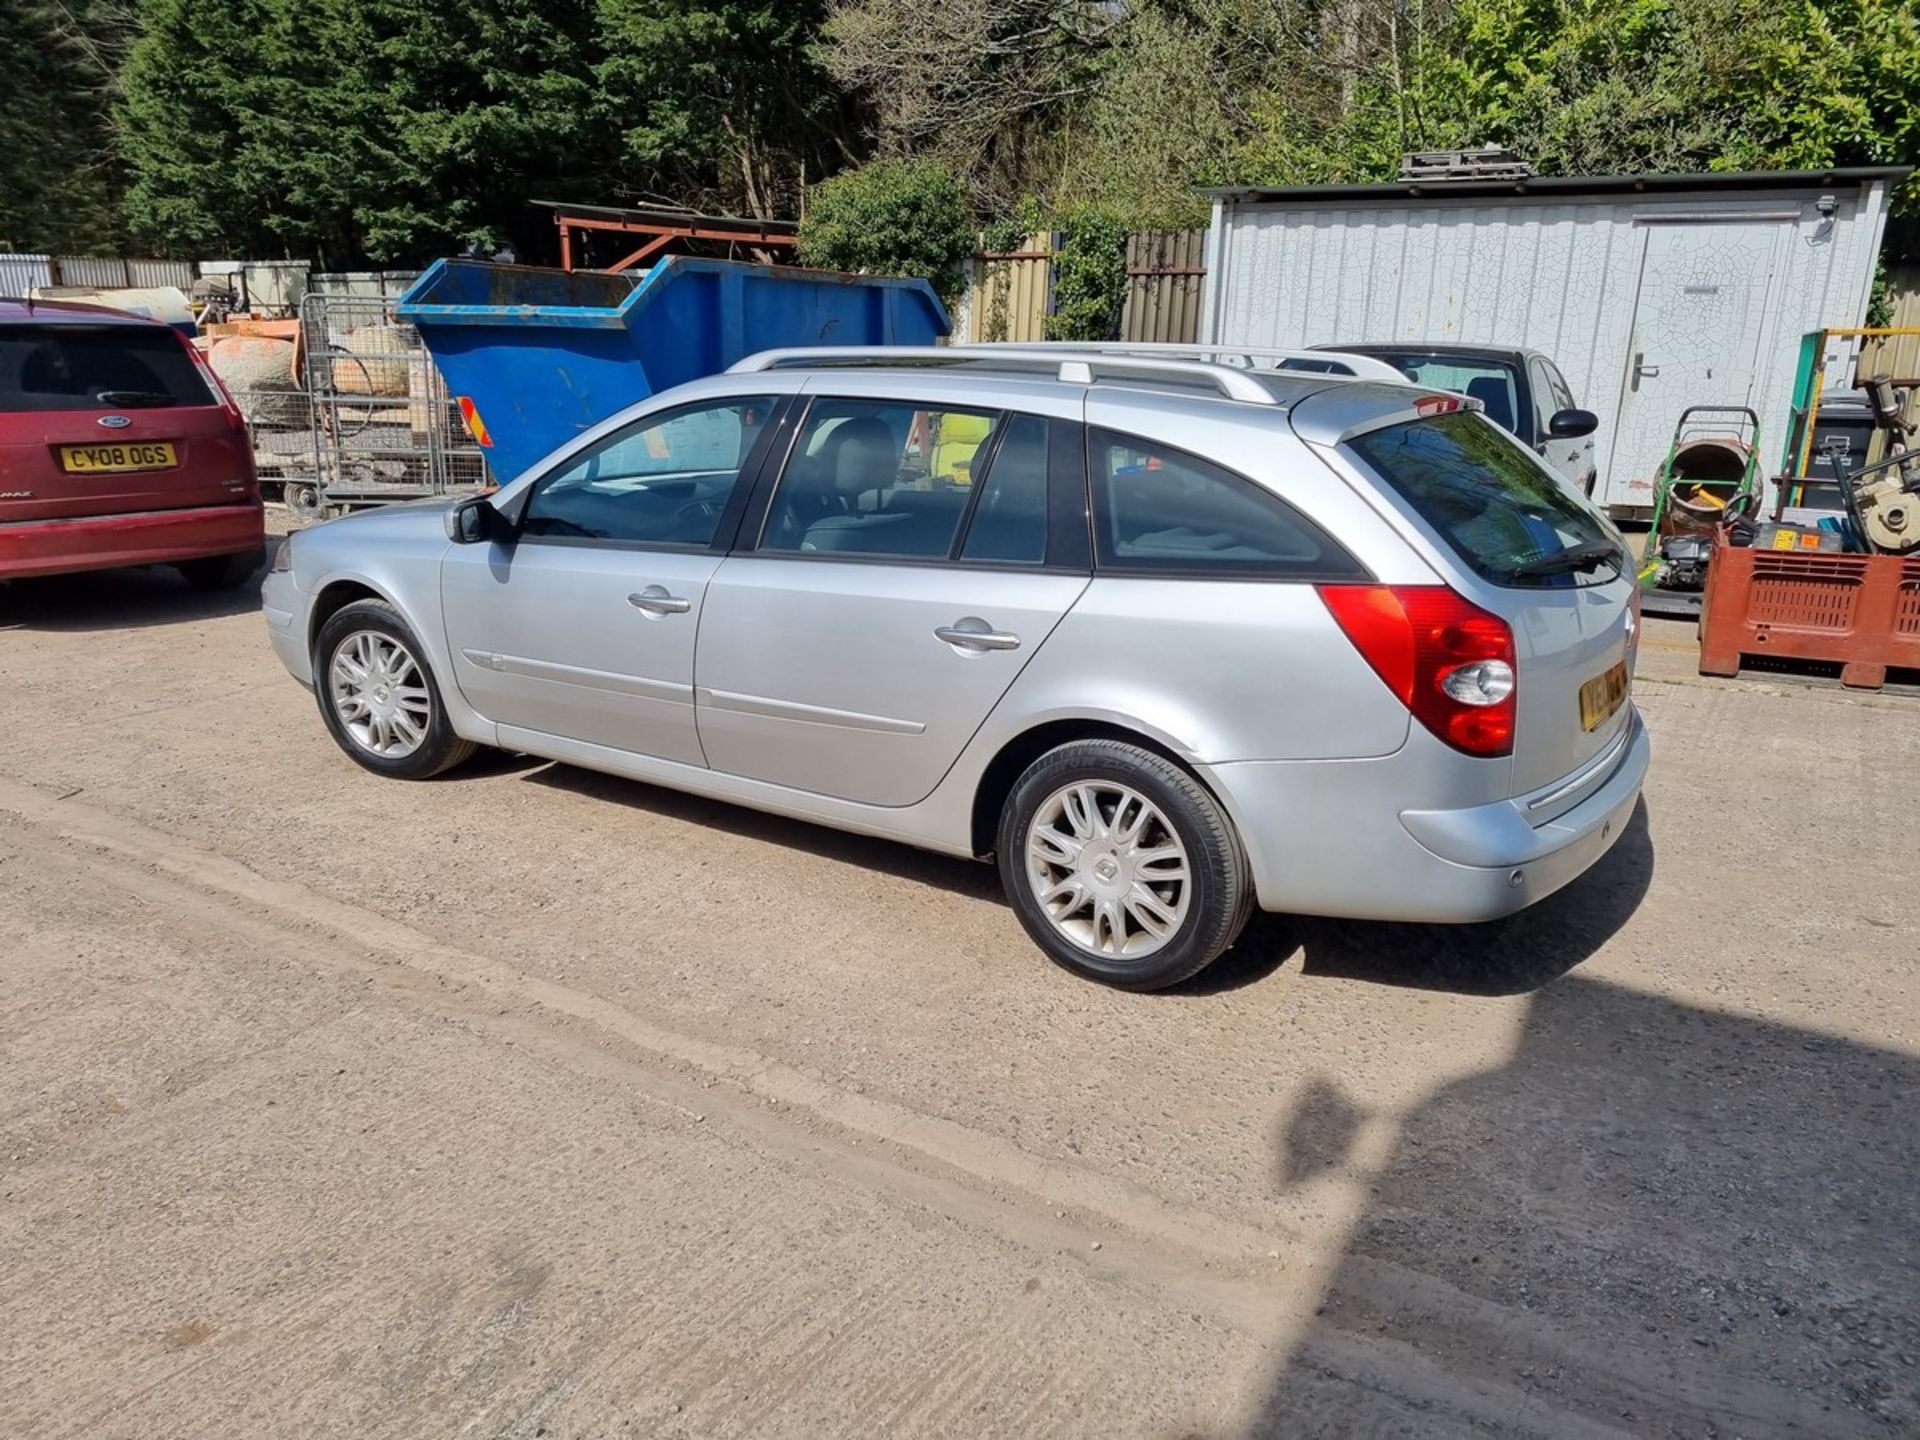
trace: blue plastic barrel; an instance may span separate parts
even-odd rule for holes
[[[396,317],[415,326],[454,396],[475,416],[495,476],[509,480],[600,420],[663,389],[719,371],[761,349],[808,345],[929,344],[951,328],[947,313],[927,281],[669,256],[638,275],[566,271],[464,260],[439,260],[413,284],[396,306]]]

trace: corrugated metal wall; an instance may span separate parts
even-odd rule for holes
[[[1907,379],[1920,379],[1920,333],[1869,339],[1863,359],[1863,370],[1867,373]],[[1888,327],[1920,331],[1920,266],[1890,269],[1889,280],[1891,316]]]
[[[1206,230],[1135,232],[1129,236],[1126,255],[1128,286],[1122,318],[1121,337],[1131,342],[1193,343],[1198,337]]]
[[[1205,230],[1133,232],[1126,246],[1127,287],[1121,317],[1120,338],[1127,341],[1189,343],[1198,337]],[[979,254],[974,259],[968,290],[957,311],[966,322],[956,330],[970,340],[1044,341],[1046,320],[1051,311],[1052,235],[1042,231],[1026,237],[1017,251]]]
[[[129,285],[135,288],[151,288],[170,286],[190,292],[196,276],[194,267],[190,262],[168,260],[130,259],[125,262]]]
[[[968,339],[978,341],[1032,341],[1045,339],[1045,321],[1050,309],[1051,235],[1045,231],[1027,236],[1016,251],[981,254],[975,258],[968,311],[969,321]]]
[[[0,253],[0,296],[25,297],[34,289],[47,286],[51,283],[49,265],[50,257],[40,254]]]
[[[1329,342],[1451,341],[1537,348],[1555,357],[1582,404],[1599,414],[1600,497],[1617,505],[1648,504],[1648,479],[1665,456],[1638,440],[1607,463],[1634,353],[1635,316],[1648,234],[1664,224],[1776,224],[1780,233],[1764,277],[1746,277],[1768,296],[1743,323],[1762,328],[1752,335],[1724,337],[1728,353],[1757,346],[1761,359],[1752,399],[1762,419],[1762,453],[1771,467],[1788,421],[1799,336],[1824,325],[1858,324],[1865,309],[1884,214],[1881,186],[1701,193],[1659,199],[1606,197],[1431,200],[1423,202],[1229,203],[1217,205],[1201,327],[1202,341],[1290,347]],[[1837,194],[1839,209],[1825,232],[1813,203],[1823,193]]]
[[[127,261],[116,258],[61,256],[54,260],[55,282],[60,286],[98,288],[125,288],[129,286]]]
[[[93,257],[51,257],[44,255],[0,253],[0,294],[24,296],[31,290],[55,286],[147,289],[172,286],[190,292],[195,276],[195,266],[185,261]]]

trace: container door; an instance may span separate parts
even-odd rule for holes
[[[756,549],[727,558],[709,589],[696,669],[700,738],[714,770],[873,805],[909,806],[930,794],[1006,691],[1088,584],[1079,427],[1039,417],[912,401],[822,399],[814,401],[768,507]],[[1061,524],[1058,496],[1067,497],[1073,523]]]
[[[757,463],[773,396],[709,400],[648,417],[612,435],[535,483],[513,542],[450,547],[442,569],[443,604],[457,685],[472,707],[498,724],[688,764],[704,764],[693,716],[694,639],[719,552],[715,547],[741,475]]]
[[[1792,226],[1785,222],[1702,222],[1645,223],[1643,262],[1606,483],[1605,504],[1651,507],[1655,479],[1666,456],[1682,409],[1698,405],[1753,406],[1775,274]]]

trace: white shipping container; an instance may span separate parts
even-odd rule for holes
[[[1582,406],[1598,414],[1596,497],[1617,510],[1645,509],[1681,410],[1692,405],[1745,405],[1760,416],[1762,472],[1777,471],[1786,438],[1800,338],[1808,330],[1863,324],[1885,221],[1888,189],[1909,171],[1882,167],[1822,172],[1397,183],[1215,192],[1201,327],[1204,342],[1290,347],[1327,343],[1455,342],[1539,349],[1555,358]]]

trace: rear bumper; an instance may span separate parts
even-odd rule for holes
[[[63,519],[0,523],[0,580],[120,567],[167,563],[262,550],[265,544],[264,507],[256,500],[248,503]]]
[[[1529,823],[1524,798],[1449,810],[1401,810],[1416,781],[1401,757],[1339,762],[1258,762],[1212,766],[1202,772],[1233,814],[1249,857],[1261,908],[1292,913],[1427,923],[1470,923],[1500,918],[1542,900],[1583,874],[1613,846],[1630,823],[1650,763],[1650,742],[1638,714],[1613,770],[1575,805],[1542,824]]]

